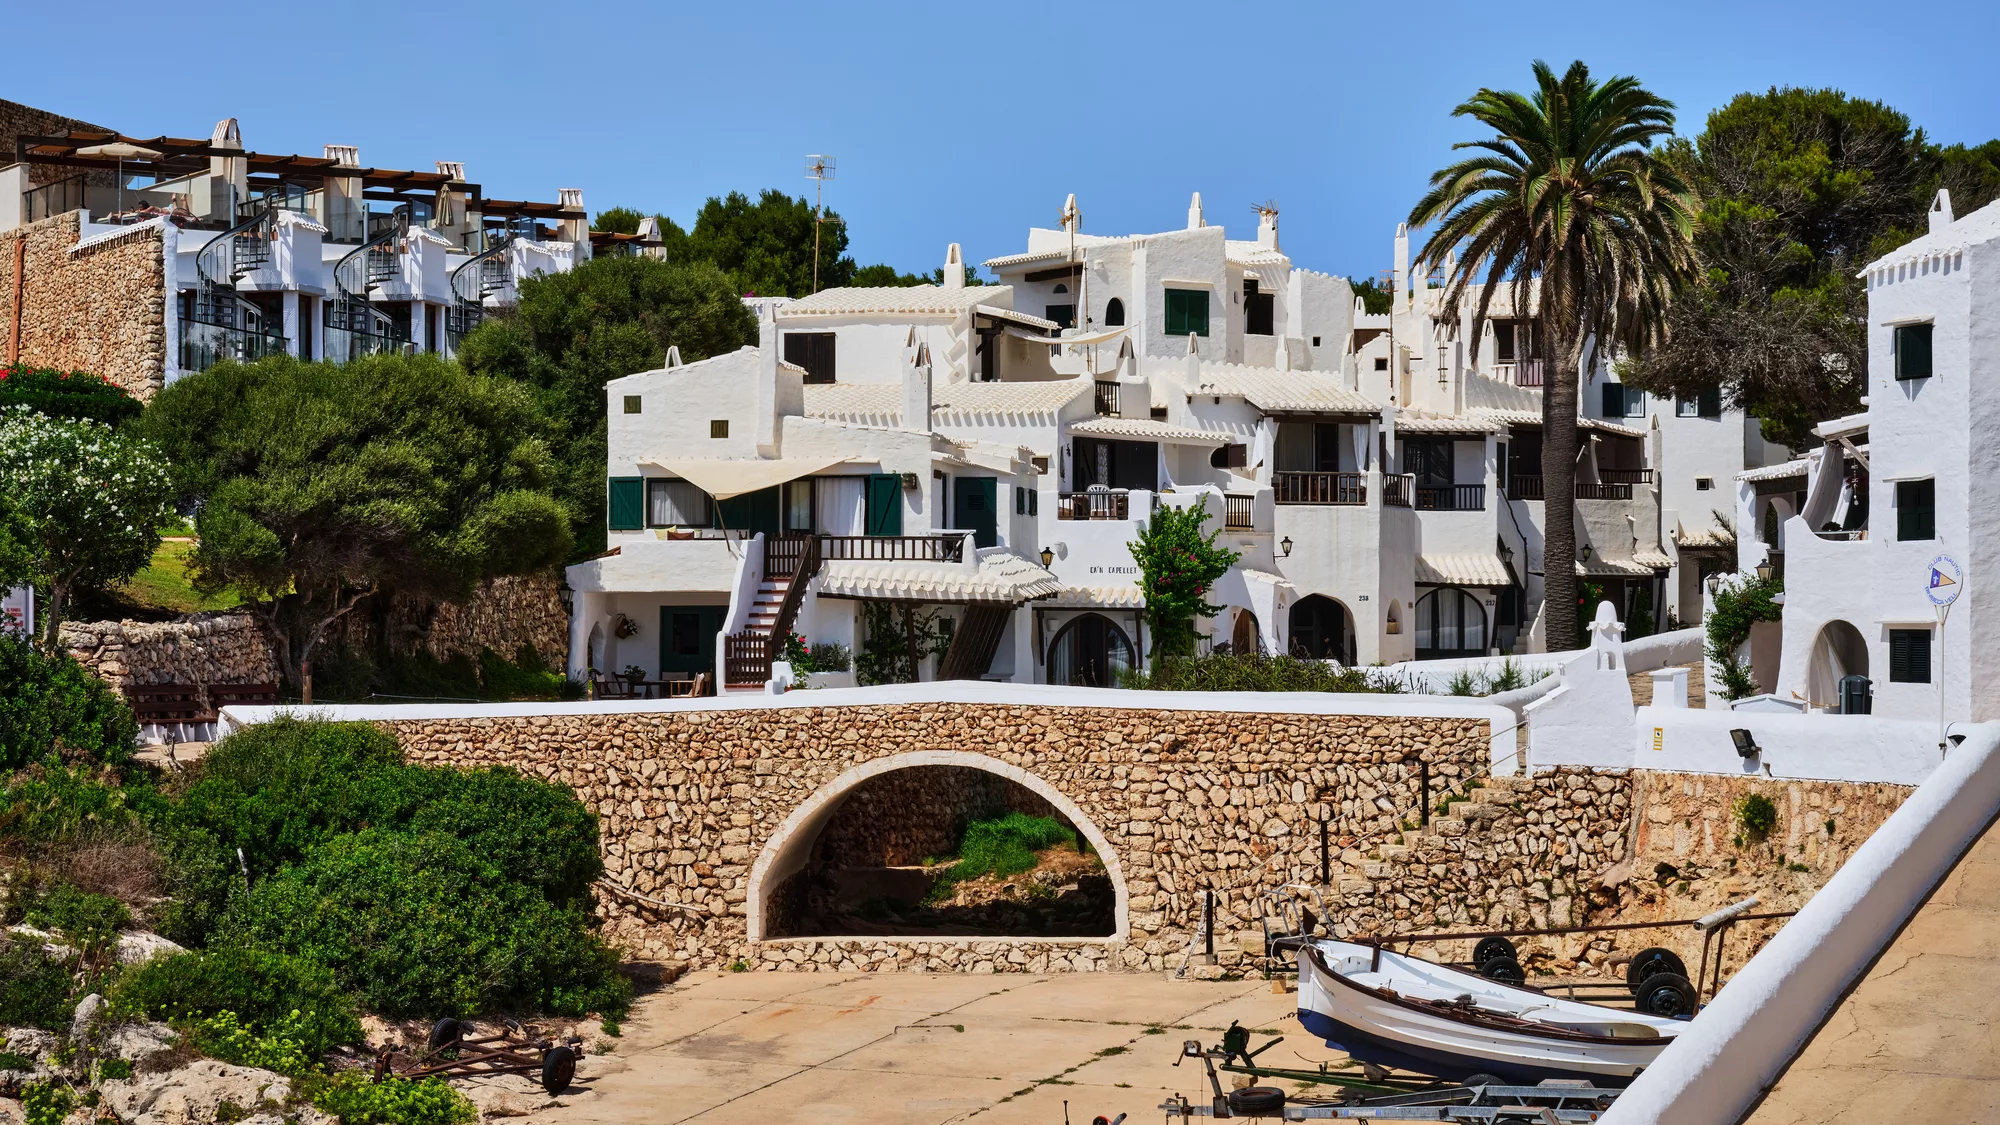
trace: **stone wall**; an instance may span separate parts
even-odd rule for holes
[[[403,653],[421,650],[442,662],[461,655],[476,659],[484,647],[511,661],[523,643],[533,646],[549,669],[566,668],[569,618],[559,596],[560,579],[554,572],[495,579],[481,585],[465,604],[433,602],[398,593],[383,607],[366,600],[344,619],[338,641],[353,650],[373,651],[380,635],[387,634],[390,649]]]
[[[0,98],[0,166],[13,163],[16,138],[23,135],[53,136],[65,134],[73,130],[96,132],[111,132],[107,128]],[[76,169],[50,165],[30,165],[30,181],[38,185],[49,183],[76,174]],[[92,173],[94,181],[109,185],[115,183],[115,175],[109,172]]]
[[[877,776],[849,793],[814,843],[812,866],[908,866],[951,853],[957,847],[965,822],[1015,811],[1061,819],[1061,813],[1031,791],[1000,776],[962,767],[918,766]]]
[[[256,623],[247,613],[202,613],[178,621],[162,623],[64,621],[59,640],[70,655],[113,686],[157,684],[217,684],[277,682],[280,673],[271,650]]]
[[[1420,757],[1437,782],[1483,768],[1490,750],[1486,720],[1238,713],[1012,705],[911,703],[894,705],[607,713],[387,722],[413,760],[469,766],[505,765],[571,785],[600,816],[609,877],[627,892],[599,896],[609,934],[635,956],[716,966],[739,959],[773,968],[897,967],[999,971],[1045,968],[1164,968],[1200,927],[1205,892],[1216,892],[1219,931],[1246,928],[1260,915],[1264,889],[1317,876],[1319,820],[1350,843],[1395,830],[1416,808]],[[880,759],[937,751],[976,754],[1031,775],[1073,804],[1112,853],[1103,857],[1115,883],[1122,880],[1131,924],[1122,938],[1000,943],[987,939],[855,940],[808,938],[750,942],[747,909],[758,859],[813,843],[787,837],[786,820],[848,770]]]
[[[26,365],[91,372],[103,377],[145,402],[164,385],[167,355],[165,234],[158,225],[141,225],[77,251],[82,212],[71,212],[0,233],[0,358],[5,358],[19,303],[20,345],[18,361]],[[26,241],[21,293],[14,292],[13,265],[17,242]]]

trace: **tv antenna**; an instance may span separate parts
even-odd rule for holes
[[[814,258],[812,292],[818,292],[820,257],[820,229],[824,222],[823,195],[824,182],[835,179],[836,157],[826,154],[810,154],[805,157],[805,175],[815,181]]]

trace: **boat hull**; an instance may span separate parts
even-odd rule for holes
[[[1627,1084],[1672,1041],[1671,1033],[1655,1038],[1578,1037],[1490,1026],[1483,1021],[1455,1018],[1398,996],[1448,1000],[1461,979],[1482,1004],[1525,1003],[1567,1019],[1596,1017],[1621,1026],[1655,1023],[1651,1018],[1567,1002],[1548,1000],[1526,990],[1507,990],[1481,978],[1426,964],[1422,975],[1398,976],[1392,968],[1380,973],[1358,974],[1355,982],[1327,969],[1307,950],[1300,951],[1299,1020],[1308,1031],[1360,1061],[1456,1080],[1487,1073],[1512,1084],[1533,1085],[1548,1079],[1589,1081],[1595,1085],[1617,1087]],[[1407,968],[1407,959],[1384,956]]]

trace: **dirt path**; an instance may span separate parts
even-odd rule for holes
[[[1270,1057],[1294,1066],[1342,1057],[1301,1033],[1294,1017],[1294,995],[1272,995],[1268,982],[1174,982],[1157,975],[1073,974],[1039,977],[1017,975],[698,973],[638,1004],[612,1054],[588,1058],[576,1090],[523,1120],[529,1125],[578,1125],[582,1122],[722,1125],[787,1121],[886,1124],[1061,1122],[1066,1099],[1071,1122],[1130,1112],[1133,1120],[1150,1119],[1164,1096],[1175,1091],[1203,1101],[1200,1070],[1173,1064],[1183,1038],[1214,1043],[1231,1019],[1287,1037]]]

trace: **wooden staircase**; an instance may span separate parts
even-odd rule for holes
[[[818,570],[820,559],[819,541],[815,535],[767,540],[764,574],[753,597],[744,629],[725,638],[724,683],[727,688],[742,689],[762,686],[770,677],[772,663],[782,655],[785,638],[796,619],[805,585]]]

